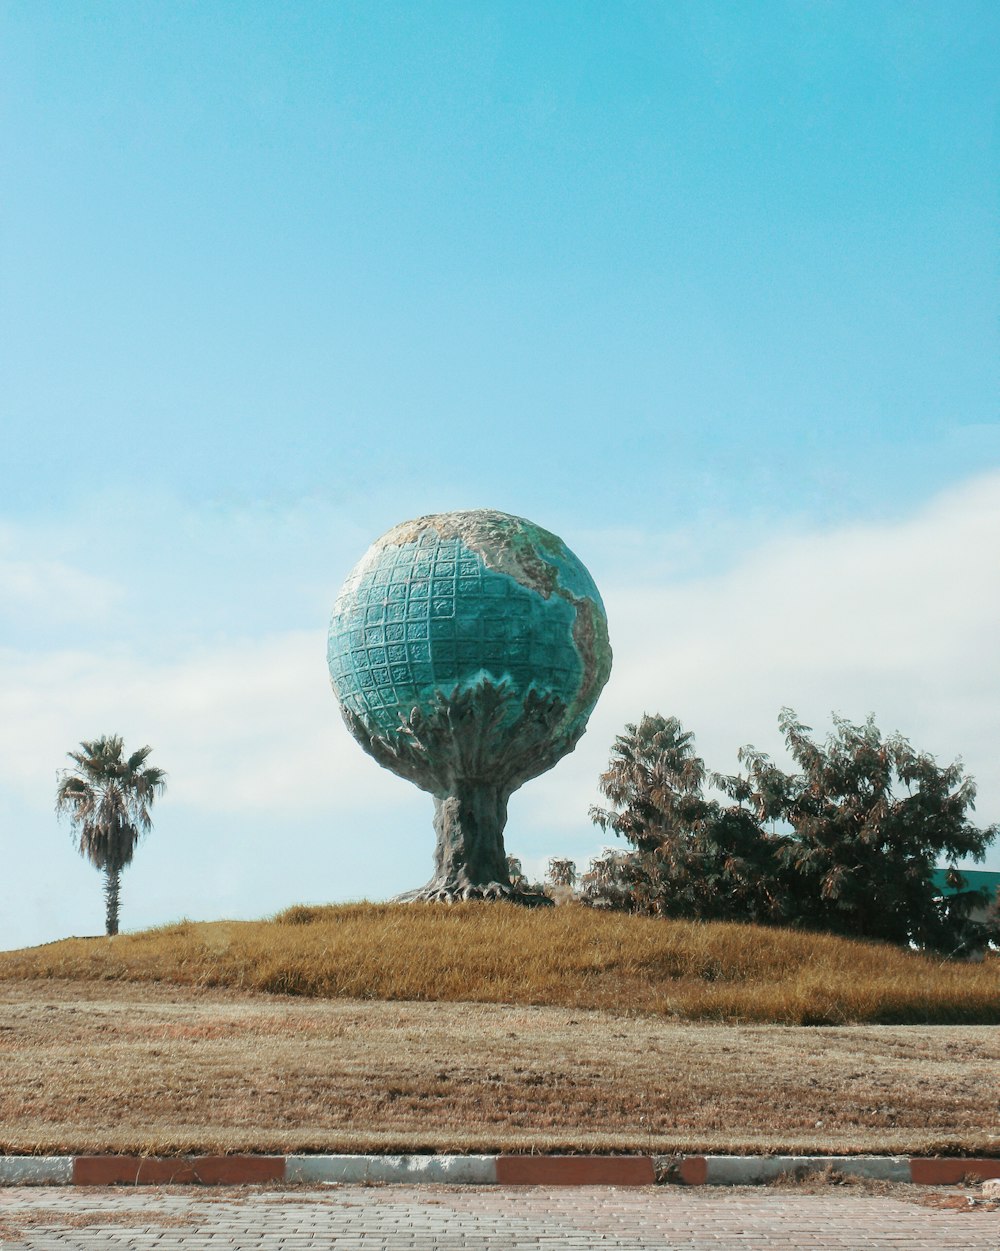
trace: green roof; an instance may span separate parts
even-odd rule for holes
[[[966,883],[961,889],[966,891],[975,890],[985,891],[992,897],[1000,888],[1000,872],[962,869],[958,871]],[[933,872],[932,878],[936,886],[940,887],[943,893],[954,894],[959,892],[959,888],[952,887],[947,884],[947,878],[948,870],[939,868]]]

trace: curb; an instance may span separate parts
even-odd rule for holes
[[[833,1169],[844,1175],[902,1183],[953,1184],[964,1180],[1000,1178],[1000,1158],[876,1156],[787,1156],[469,1155],[297,1155],[289,1156],[223,1155],[163,1157],[111,1155],[82,1156],[0,1156],[0,1185],[66,1185],[91,1186],[160,1184],[241,1185],[274,1182],[317,1184],[424,1183],[561,1186],[588,1185],[632,1186],[659,1183],[690,1186],[761,1184],[781,1176]]]

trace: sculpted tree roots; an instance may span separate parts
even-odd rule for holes
[[[433,879],[425,887],[396,896],[393,902],[408,903],[453,903],[478,900],[496,902],[508,902],[530,907],[544,907],[553,906],[553,900],[546,895],[521,891],[509,883],[493,882],[476,884],[451,881],[439,883],[438,879]]]

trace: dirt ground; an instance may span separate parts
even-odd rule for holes
[[[692,1023],[569,1009],[495,1005],[305,999],[147,983],[0,981],[0,1152],[421,1151],[571,1150],[1000,1153],[1000,1030],[986,1026],[902,1026],[802,1027]]]

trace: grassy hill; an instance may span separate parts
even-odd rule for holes
[[[573,905],[538,911],[472,903],[452,907],[403,905],[295,906],[269,921],[186,923],[112,938],[73,938],[36,948],[0,954],[0,980],[46,978],[89,981],[154,982],[330,998],[544,1005],[688,1019],[788,1024],[1000,1024],[1000,958],[993,954],[980,964],[951,963],[881,945],[793,931],[724,924],[673,922],[600,912]]]

